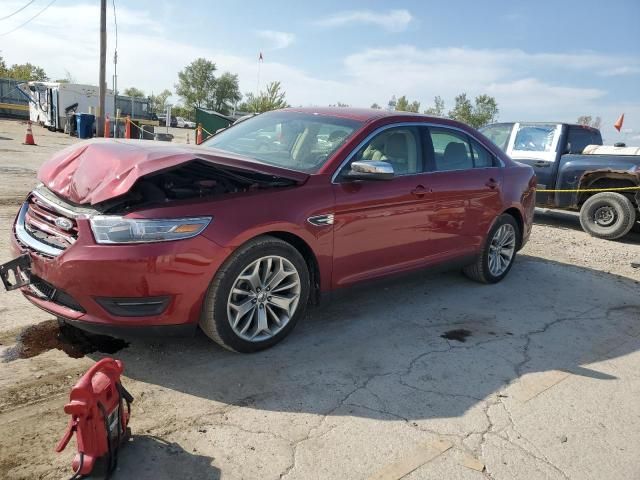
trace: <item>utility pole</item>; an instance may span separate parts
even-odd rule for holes
[[[106,87],[106,0],[101,0],[100,23],[100,57],[99,80],[99,100],[96,135],[99,137],[103,136],[104,132],[105,105]]]

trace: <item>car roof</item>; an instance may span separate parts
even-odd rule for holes
[[[416,113],[401,111],[393,111],[378,109],[359,108],[347,107],[296,107],[288,108],[282,111],[288,111],[302,113],[323,115],[355,120],[366,123],[383,118],[396,117],[401,117],[414,116],[421,119],[436,119],[443,120],[439,117],[434,117]]]

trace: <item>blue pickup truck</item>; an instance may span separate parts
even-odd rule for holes
[[[640,187],[640,148],[621,146],[602,146],[602,138],[599,129],[580,125],[557,123],[516,122],[491,124],[479,130],[516,161],[533,166],[538,180],[537,207],[579,211],[581,224],[584,230],[592,236],[608,239],[617,239],[627,234],[640,218],[638,211],[640,203],[640,190],[633,187]],[[574,190],[570,192],[544,191],[546,190]],[[601,191],[578,191],[596,188]]]

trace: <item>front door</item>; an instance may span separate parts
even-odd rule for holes
[[[351,161],[384,161],[393,165],[395,176],[392,180],[364,181],[350,181],[343,175],[350,170],[350,161],[337,177],[333,186],[336,200],[334,216],[334,253],[333,286],[337,287],[398,271],[414,268],[424,262],[427,250],[427,228],[425,207],[427,194],[426,177],[419,135],[420,129],[416,127],[395,127],[384,130],[375,136],[354,155]]]

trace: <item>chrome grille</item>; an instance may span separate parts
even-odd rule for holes
[[[76,241],[78,234],[77,224],[75,218],[63,215],[56,210],[54,205],[50,204],[42,198],[32,194],[27,200],[28,206],[25,216],[25,228],[29,234],[38,240],[55,248],[63,250],[69,247]],[[66,223],[70,228],[61,228],[58,223]]]

